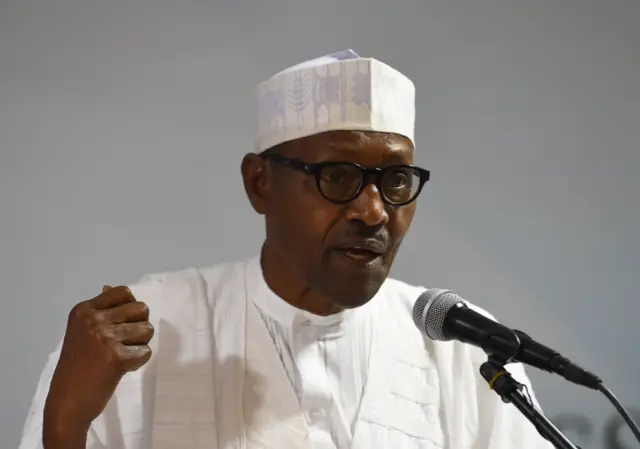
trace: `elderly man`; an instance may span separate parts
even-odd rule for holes
[[[424,289],[388,278],[388,273],[414,215],[418,196],[429,179],[429,171],[414,165],[414,86],[407,77],[377,60],[362,58],[350,50],[312,60],[281,72],[258,86],[259,125],[256,152],[246,155],[241,166],[245,190],[254,210],[265,218],[266,238],[259,254],[248,260],[148,276],[135,285],[103,289],[101,295],[76,305],[70,313],[65,337],[44,368],[24,430],[21,449],[374,449],[547,449],[551,447],[513,406],[502,402],[478,375],[478,367],[486,358],[481,351],[458,342],[439,343],[423,338],[411,319],[412,304]],[[514,365],[509,369],[520,382],[530,386],[522,366]]]

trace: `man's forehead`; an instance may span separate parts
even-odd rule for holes
[[[310,160],[335,159],[357,162],[388,160],[402,161],[413,160],[413,143],[407,138],[397,134],[366,131],[348,131],[340,130],[326,132],[294,140],[283,144],[282,147],[287,155],[292,157],[303,156]]]
[[[379,151],[396,152],[401,151],[407,152],[413,150],[413,145],[411,141],[404,136],[398,134],[382,132],[364,131],[329,131],[309,138],[313,140],[314,138],[324,139],[328,147],[333,150],[349,152],[359,152],[376,149]]]
[[[412,142],[407,138],[398,134],[386,132],[366,131],[347,131],[340,130],[336,131],[329,131],[316,136],[323,137],[334,147],[354,147],[368,145],[384,145],[394,146],[403,145],[408,147],[412,147]],[[312,135],[312,138],[317,137]]]
[[[414,145],[415,101],[415,87],[407,77],[384,63],[371,58],[362,58],[350,49],[301,63],[280,72],[257,86],[258,126],[256,149],[258,153],[283,143],[332,131],[370,131],[401,135]]]

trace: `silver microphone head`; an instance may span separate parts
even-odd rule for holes
[[[441,289],[427,289],[419,296],[414,304],[412,316],[415,324],[421,332],[431,339],[439,341],[449,341],[454,338],[445,335],[444,328],[444,322],[449,310],[461,303],[465,303],[462,298],[449,290]]]

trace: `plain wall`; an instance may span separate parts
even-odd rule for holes
[[[237,259],[256,253],[263,236],[262,221],[250,208],[241,184],[239,164],[243,154],[252,149],[254,118],[253,86],[275,72],[306,59],[348,48],[391,64],[412,78],[417,86],[417,162],[433,172],[421,198],[416,219],[392,274],[411,283],[449,288],[491,311],[503,322],[522,329],[600,374],[626,404],[640,406],[638,332],[640,255],[640,5],[637,0],[500,0],[325,0],[181,1],[145,0],[0,0],[0,300],[0,448],[16,448],[28,407],[46,357],[63,334],[68,310],[77,302],[97,295],[102,285],[132,282],[147,273]],[[583,413],[596,428],[590,441],[576,439],[584,449],[604,448],[598,435],[614,409],[598,393],[572,386],[557,377],[529,370],[543,407],[554,418],[563,413]]]

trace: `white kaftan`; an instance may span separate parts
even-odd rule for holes
[[[372,301],[361,308],[327,319],[296,311],[280,301],[266,288],[257,257],[238,262],[148,276],[130,288],[136,298],[148,304],[156,333],[151,343],[154,356],[141,370],[125,375],[106,409],[92,424],[86,449],[501,449],[549,449],[553,448],[512,405],[503,403],[478,374],[479,365],[487,359],[481,350],[458,342],[436,342],[423,338],[411,320],[412,304],[424,289],[389,278]],[[50,356],[42,374],[25,426],[19,449],[42,449],[42,412],[52,374],[59,356],[60,346]],[[514,377],[532,389],[521,364],[508,366]]]

